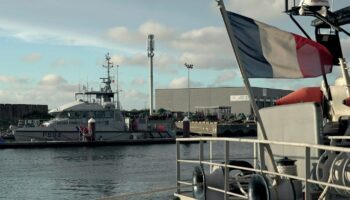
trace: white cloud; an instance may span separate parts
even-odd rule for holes
[[[0,76],[0,82],[8,84],[21,84],[28,83],[29,81],[29,79],[27,78],[21,78],[10,76]]]
[[[111,56],[111,59],[114,64],[122,65],[139,66],[146,66],[147,64],[148,59],[146,55],[146,54],[139,53],[135,53],[130,56],[114,55]]]
[[[215,83],[218,84],[219,84],[230,81],[233,82],[234,78],[237,77],[237,74],[233,69],[229,71],[223,71],[223,73],[222,73],[215,79]]]
[[[155,47],[159,44],[167,45],[165,44],[169,43],[169,41],[175,37],[176,33],[176,31],[172,28],[160,23],[153,21],[147,21],[139,26],[138,30],[131,30],[124,26],[118,26],[110,28],[106,31],[106,34],[107,38],[122,44],[135,45],[141,46],[139,44],[146,45],[147,40],[147,36],[150,34],[153,34],[155,38]]]
[[[22,59],[23,61],[31,63],[40,61],[42,57],[43,56],[39,53],[33,52],[35,53],[31,53],[27,55],[25,55]]]
[[[65,79],[58,75],[54,74],[48,74],[44,76],[39,83],[40,85],[45,86],[56,86],[61,85],[67,83],[67,81]]]
[[[139,33],[144,37],[148,36],[150,34],[154,34],[157,40],[159,37],[160,39],[164,39],[172,37],[174,30],[171,28],[159,23],[152,21],[147,21],[139,27]]]
[[[180,57],[180,62],[183,63],[187,62],[194,64],[195,67],[199,69],[226,69],[230,68],[235,65],[234,59],[234,55],[226,32],[224,28],[220,27],[204,27],[206,28],[197,29],[183,33],[178,39],[172,42],[172,46],[184,52],[182,54]]]
[[[188,79],[185,77],[182,77],[174,79],[170,82],[169,87],[172,88],[183,88],[187,87],[187,85]]]
[[[112,62],[121,66],[125,65],[129,66],[138,67],[148,68],[149,66],[149,59],[145,53],[136,53],[129,56],[114,55],[112,56],[111,57]],[[155,70],[168,73],[176,73],[176,71],[172,66],[176,64],[176,65],[180,64],[180,61],[178,61],[174,58],[166,54],[156,54],[153,59],[154,65]]]
[[[66,65],[66,61],[63,59],[58,59],[54,61],[52,65],[52,66],[57,67],[61,67]]]
[[[121,93],[121,101],[120,99],[122,109],[130,110],[133,109],[143,109],[147,107],[148,103],[148,94],[146,93],[141,92],[135,89],[131,90],[126,90]]]
[[[72,66],[76,67],[81,65],[81,61],[78,59],[69,59],[63,58],[59,58],[55,60],[51,63],[52,68],[53,67],[57,67],[58,68],[63,67]]]
[[[113,62],[113,64],[118,65],[126,64],[125,63],[125,57],[120,55],[112,55],[111,58],[111,62]]]
[[[226,6],[227,8],[225,9],[244,15],[249,16],[249,17],[261,20],[269,20],[278,18],[284,10],[284,1],[282,0],[258,0],[260,1],[253,0],[235,1],[233,0],[228,2]]]
[[[125,98],[128,99],[140,99],[147,98],[148,96],[148,95],[144,93],[134,89],[132,90],[128,90],[123,93]]]
[[[188,79],[185,77],[179,77],[181,78],[176,78],[172,80],[169,84],[169,87],[172,88],[187,88],[188,86]],[[203,87],[203,84],[201,82],[193,81],[191,79],[190,83],[190,87],[192,88],[199,87]]]
[[[144,85],[146,81],[142,78],[135,78],[137,79],[133,79],[132,82],[133,85],[139,85],[137,86]]]
[[[159,54],[154,57],[154,62],[155,70],[161,71],[162,72],[174,74],[177,73],[177,69],[176,67],[180,65],[181,66],[184,64],[179,60],[166,54]]]
[[[194,64],[199,69],[228,69],[235,65],[234,56],[226,31],[223,27],[213,27],[213,26],[196,29],[181,33],[175,34],[176,30],[173,29],[153,21],[148,21],[140,26],[138,32],[129,30],[125,27],[116,27],[112,28],[107,31],[107,36],[111,39],[118,41],[120,43],[138,43],[142,42],[146,43],[147,34],[151,32],[155,34],[156,45],[166,47],[170,53],[156,53],[154,57],[154,65],[157,70],[167,73],[176,73],[179,66],[186,62]],[[123,55],[113,55],[112,59],[115,64],[145,67],[149,66],[149,61],[146,53],[140,53],[134,53],[127,56]]]
[[[120,27],[115,27],[108,29],[106,35],[110,38],[118,41],[129,42],[133,41],[136,38],[134,37],[138,37],[138,36],[130,32],[126,27],[122,26]]]
[[[148,59],[146,55],[147,54],[138,53],[136,54],[134,54],[130,57],[126,57],[125,60],[125,64],[130,65],[143,66],[147,66],[148,60]]]
[[[74,100],[74,92],[77,90],[78,86],[77,84],[70,84],[60,76],[55,74],[48,74],[44,76],[43,75],[42,79],[35,84],[28,84],[28,81],[24,81],[11,77],[0,77],[0,81],[15,82],[17,83],[11,87],[0,89],[0,95],[1,103],[9,103],[42,104],[46,104],[53,108],[72,101]]]
[[[134,50],[124,46],[122,49],[119,47],[111,43],[103,38],[96,36],[89,35],[78,32],[72,32],[65,30],[41,27],[36,26],[19,22],[0,19],[0,33],[2,36],[13,37],[29,43],[42,43],[58,45],[77,46],[86,46],[99,47],[113,49],[118,50],[122,50],[125,52],[134,52]]]
[[[221,51],[224,49],[229,49],[230,47],[227,34],[225,29],[222,27],[204,27],[204,28],[192,30],[181,34],[180,38],[171,43],[176,48],[184,50],[198,51],[212,53],[219,51]]]

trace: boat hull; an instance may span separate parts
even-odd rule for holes
[[[15,134],[15,140],[18,141],[82,141],[83,139],[82,134],[77,131],[67,131],[45,130],[18,130]],[[127,132],[115,131],[96,131],[95,135],[95,139],[98,140],[105,140],[109,141],[116,140],[121,140],[132,139],[133,135]]]

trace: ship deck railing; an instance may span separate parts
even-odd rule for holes
[[[223,189],[211,187],[207,187],[207,189],[224,193],[225,200],[232,199],[248,199],[248,196],[241,193],[235,193],[228,191],[229,185],[229,169],[235,169],[248,171],[276,177],[278,176],[302,181],[303,187],[304,199],[307,200],[313,199],[311,195],[311,185],[314,184],[325,187],[324,191],[318,194],[324,195],[330,188],[339,189],[345,191],[350,195],[350,187],[332,183],[315,180],[311,178],[311,150],[314,149],[326,151],[341,152],[347,153],[348,159],[350,159],[350,148],[348,147],[302,143],[298,143],[278,141],[264,140],[245,138],[226,138],[222,137],[218,138],[208,137],[198,137],[194,138],[176,138],[176,179],[177,189],[174,195],[182,199],[194,199],[190,190],[182,191],[181,189],[185,187],[191,187],[193,183],[188,180],[181,180],[181,165],[186,164],[197,164],[202,166],[206,165],[210,167],[216,166],[224,168],[224,184],[225,188]],[[265,166],[265,153],[264,149],[267,145],[279,145],[299,148],[303,148],[305,153],[305,177],[298,176],[275,172],[270,170],[259,169],[257,162],[259,162],[260,166]],[[254,149],[253,150],[254,168],[250,168],[228,164],[230,159],[230,143],[243,143],[252,144]],[[199,152],[198,159],[182,159],[180,156],[180,143],[188,143],[190,142],[199,142]],[[214,162],[218,160],[213,158],[213,141],[224,143],[224,157],[223,162]],[[350,141],[350,136],[332,136],[327,138],[331,139],[331,143],[337,140],[345,140]],[[204,160],[204,144],[209,142],[209,158]]]

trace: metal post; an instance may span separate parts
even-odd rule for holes
[[[179,195],[181,191],[180,188],[180,183],[179,183],[181,175],[180,177],[180,161],[179,163],[180,155],[180,146],[179,141],[176,141],[176,173],[177,183],[176,181],[177,185],[177,192]]]
[[[213,156],[212,158],[213,150],[213,146],[212,142],[214,141],[210,140],[209,143],[209,159],[212,164],[213,160]],[[211,174],[212,172],[212,167],[214,166],[211,165],[209,170],[210,172]]]
[[[224,188],[225,192],[224,196],[224,200],[228,200],[229,196],[228,196],[227,192],[229,188],[228,180],[229,176],[229,168],[227,166],[229,163],[229,141],[225,141],[225,146],[224,144],[225,150],[224,154],[225,158],[225,175]]]
[[[235,39],[233,31],[231,29],[229,20],[226,11],[224,4],[222,0],[217,0],[227,31],[229,36],[234,53],[236,57],[237,62],[242,75],[245,86],[248,92],[249,97],[250,99],[250,103],[253,109],[254,114],[261,129],[261,133],[264,140],[267,140],[266,130],[263,123],[257,106],[255,101],[254,100],[254,95],[249,81],[246,72],[241,63],[242,63],[239,56],[238,55],[238,50],[236,45],[236,39]],[[278,172],[276,164],[272,153],[271,146],[269,145],[264,145],[271,161],[271,162],[274,172]],[[279,179],[279,177],[276,178]]]
[[[253,152],[254,150],[253,155],[253,159],[254,159],[253,161],[254,165],[253,163],[254,169],[257,169],[257,144],[255,141],[253,144]]]
[[[345,59],[343,58],[339,58],[339,63],[341,68],[342,74],[345,84],[348,97],[350,96],[350,84],[349,86],[350,82],[349,77],[348,70]]]
[[[186,63],[184,64],[185,66],[188,70],[188,85],[187,83],[188,91],[188,119],[190,116],[190,69],[193,69],[193,64],[188,64]]]
[[[258,145],[259,152],[260,168],[261,170],[265,170],[266,169],[265,158],[264,144],[260,143]]]
[[[190,115],[190,95],[191,97],[190,92],[191,94],[190,87],[190,68],[188,68],[188,119]]]
[[[149,84],[150,90],[149,94],[150,108],[149,112],[150,116],[153,115],[153,65],[154,47],[154,36],[153,34],[149,34],[148,37],[148,56],[150,59],[150,72],[149,70],[150,75]]]
[[[310,182],[309,184],[308,180],[310,177],[310,161],[311,163],[310,156],[310,147],[305,147],[305,198],[303,199],[308,200],[312,199],[311,198],[310,193]]]
[[[119,74],[118,73],[119,65],[116,65],[117,69],[117,109],[120,110],[120,106],[119,93],[120,92],[119,89],[119,77],[118,79]]]
[[[150,94],[149,100],[150,98],[150,110],[149,112],[151,116],[153,113],[153,57],[154,56],[150,57],[150,73],[149,71],[150,75],[150,92],[149,96]]]
[[[204,141],[200,140],[199,145],[199,161],[201,166],[202,166],[203,156],[204,158],[203,154],[204,150],[203,152],[203,142]]]

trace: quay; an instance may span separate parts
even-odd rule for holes
[[[190,128],[190,132],[192,135],[199,136],[223,137],[256,137],[257,135],[257,125],[255,122],[243,123],[228,123],[216,122],[196,121],[191,121],[189,126]],[[183,129],[183,121],[179,121],[175,122],[175,124],[180,133]]]
[[[157,144],[175,144],[176,140],[175,138],[154,138],[152,139],[139,139],[135,140],[131,139],[126,140],[106,141],[95,141],[91,142],[75,141],[46,141],[24,142],[10,142],[0,143],[0,149],[21,148],[53,148],[76,147],[92,147],[105,146],[128,145],[134,145]]]

